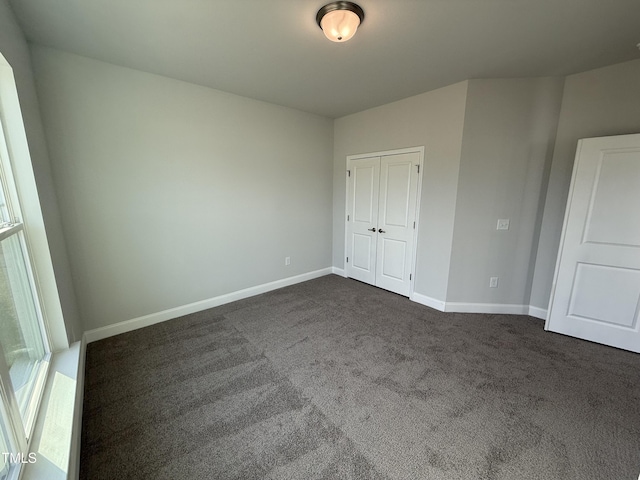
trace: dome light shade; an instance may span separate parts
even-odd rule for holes
[[[324,6],[317,12],[316,21],[328,39],[334,42],[345,42],[354,36],[358,27],[364,19],[364,12],[361,7],[354,3],[346,1],[337,1]]]

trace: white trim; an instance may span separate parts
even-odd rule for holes
[[[545,320],[547,316],[547,310],[529,305],[507,304],[474,303],[452,302],[446,302],[421,294],[414,292],[410,298],[412,301],[443,312],[472,313],[499,314],[506,314],[527,315]]]
[[[350,155],[346,156],[345,169],[345,174],[351,170],[351,162],[355,160],[376,157],[382,157],[408,153],[419,153],[419,170],[416,194],[415,225],[413,236],[413,248],[411,254],[410,277],[408,298],[412,298],[415,288],[418,241],[418,237],[423,176],[424,172],[425,146],[410,147],[392,150]],[[345,193],[344,236],[344,244],[343,267],[345,278],[348,278],[347,269],[346,258],[349,254],[348,247],[349,222],[346,220],[349,213],[349,193],[350,181],[348,177],[346,178]]]
[[[420,152],[424,154],[424,146],[413,146],[415,147],[410,147],[392,150],[372,152],[368,153],[356,154],[347,156],[347,159],[353,159],[351,160],[373,157],[378,157],[395,155],[409,153]]]
[[[440,311],[444,313],[446,303],[443,301],[417,293],[413,292],[410,299],[415,302]]]
[[[415,222],[413,236],[413,247],[411,265],[410,285],[409,298],[414,293],[415,287],[417,268],[418,235],[420,223],[420,210],[422,195],[422,186],[425,167],[424,163],[425,155],[425,146],[420,146],[407,149],[407,152],[416,151],[419,153],[418,179],[416,197]]]
[[[346,271],[342,268],[335,267],[331,267],[332,271],[333,274],[338,275],[342,277],[347,278]]]
[[[86,342],[89,343],[152,325],[172,319],[257,295],[327,275],[332,273],[332,266],[322,269],[260,285],[233,292],[155,313],[91,330],[85,332]]]
[[[528,315],[534,317],[541,319],[546,321],[546,320],[548,316],[548,310],[530,305],[528,308]]]
[[[451,302],[447,302],[445,306],[445,312],[470,313],[504,314],[511,314],[524,315],[528,314],[529,308],[527,305],[509,304],[472,303]]]
[[[24,226],[24,232],[28,255],[31,261],[33,280],[37,286],[38,297],[43,318],[44,326],[52,351],[68,349],[69,345],[50,251],[30,154],[16,85],[12,68],[0,53],[0,115],[4,129],[4,143],[8,157],[3,164],[6,176],[14,184],[7,194],[7,201],[12,203],[13,214],[19,216]]]
[[[33,438],[29,446],[29,454],[37,456],[35,463],[25,463],[22,474],[21,480],[58,479],[70,479],[77,478],[77,468],[69,470],[72,461],[79,466],[80,437],[82,405],[84,382],[84,358],[85,346],[84,342],[76,342],[64,351],[57,352],[53,355],[45,389],[42,405],[38,414]],[[69,453],[69,462],[66,466],[55,463],[50,454],[51,445],[55,445],[56,455]],[[68,393],[73,395],[73,400],[66,402],[66,396],[61,399],[58,395]],[[68,384],[56,388],[56,382],[62,379]],[[53,421],[55,428],[47,428],[47,421]],[[70,422],[62,422],[70,417]],[[65,411],[60,412],[59,407]],[[63,460],[61,456],[58,461]]]
[[[80,467],[81,438],[82,428],[82,422],[84,395],[85,366],[86,360],[86,347],[87,343],[86,338],[83,334],[80,344],[80,354],[78,362],[78,367],[76,381],[76,402],[75,406],[70,450],[68,472],[68,479],[76,479],[79,477]]]
[[[347,157],[345,164],[345,202],[344,209],[345,207],[344,216],[344,248],[342,261],[343,265],[342,269],[344,273],[345,278],[348,278],[347,271],[347,263],[346,259],[348,254],[348,236],[349,232],[348,227],[349,227],[347,219],[349,214],[349,189],[350,183],[349,162],[349,157]]]

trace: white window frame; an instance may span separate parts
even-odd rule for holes
[[[2,169],[3,189],[8,210],[12,217],[13,225],[3,225],[0,229],[0,237],[4,238],[13,235],[17,235],[29,266],[27,275],[30,286],[35,297],[36,311],[45,347],[45,359],[33,373],[37,377],[35,386],[30,397],[24,421],[10,382],[9,371],[4,356],[0,359],[0,398],[2,402],[0,417],[8,432],[10,447],[25,456],[29,454],[31,440],[47,376],[51,352],[67,349],[69,345],[44,223],[17,90],[12,68],[0,53],[0,165]],[[24,469],[20,463],[10,470],[9,480],[18,479]]]
[[[33,274],[39,290],[42,310],[47,333],[53,352],[69,349],[69,344],[50,251],[30,154],[17,90],[12,68],[0,52],[0,117],[3,121],[4,133],[11,171],[7,173],[15,183],[16,195],[19,202],[28,250],[31,257]]]
[[[25,418],[17,418],[24,424],[20,433],[24,433],[26,444],[19,440],[22,449],[27,447],[35,424],[35,419],[43,392],[51,355],[51,347],[44,318],[40,293],[33,271],[33,264],[26,239],[27,235],[23,224],[19,222],[22,215],[18,198],[16,185],[12,175],[11,163],[7,148],[2,117],[0,115],[0,177],[1,187],[4,194],[10,222],[0,227],[0,241],[15,235],[20,245],[20,254],[24,259],[26,266],[27,284],[20,287],[25,297],[32,297],[41,337],[45,350],[44,361],[31,374],[35,387],[29,396],[28,403],[25,410]],[[22,406],[16,400],[14,392],[10,391],[5,394],[9,398],[10,412],[15,415],[16,409],[19,417]],[[0,377],[3,385],[10,385],[4,380],[9,378],[9,370],[4,358],[0,355]]]

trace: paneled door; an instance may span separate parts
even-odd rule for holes
[[[414,250],[417,215],[417,201],[421,155],[420,150],[367,157],[350,158],[348,162],[347,235],[347,251],[346,268],[347,276],[406,296],[411,294],[412,270],[415,255]]]
[[[376,274],[376,248],[378,235],[377,230],[379,186],[380,164],[380,157],[354,159],[349,166],[349,189],[347,223],[347,276],[371,284],[375,284]]]
[[[640,134],[584,139],[579,141],[566,214],[546,329],[552,331],[640,353],[640,328],[639,321],[640,299]]]

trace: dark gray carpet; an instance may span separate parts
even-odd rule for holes
[[[524,316],[441,313],[379,289],[332,275],[107,339],[88,345],[81,459],[81,479],[447,479],[577,479],[637,480],[640,469],[640,355],[542,331],[544,322]]]

